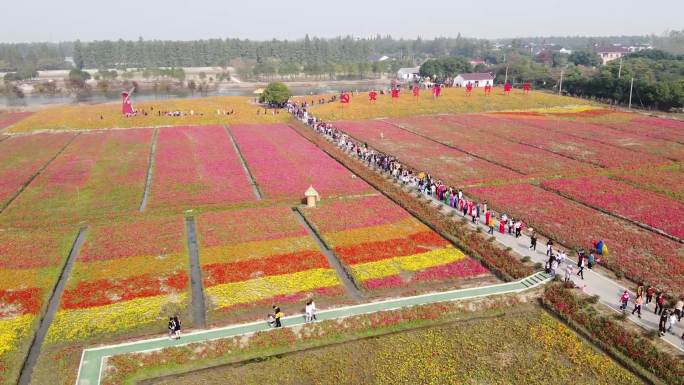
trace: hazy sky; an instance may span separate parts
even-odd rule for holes
[[[567,0],[563,1],[549,0],[427,0],[336,0],[289,0],[141,0],[137,1],[93,0],[25,0],[3,2],[0,26],[0,42],[41,41],[122,39],[174,39],[185,40],[216,37],[235,37],[256,39],[287,38],[301,38],[306,34],[329,37],[341,35],[367,36],[379,33],[400,37],[416,37],[455,36],[460,32],[463,36],[488,38],[526,36],[573,35],[615,35],[660,34],[667,29],[684,29],[684,0]]]

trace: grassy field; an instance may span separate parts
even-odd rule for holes
[[[344,107],[339,103],[332,103],[321,105],[316,105],[311,108],[312,113],[318,118],[329,121],[340,120],[357,120],[387,117],[399,117],[448,113],[478,112],[511,110],[543,109],[570,106],[584,106],[591,105],[589,101],[568,97],[563,97],[548,93],[534,92],[525,95],[519,90],[515,90],[509,96],[503,95],[502,89],[496,88],[489,97],[485,97],[481,91],[475,90],[472,96],[466,96],[465,90],[458,88],[447,88],[442,91],[442,96],[436,100],[427,91],[423,91],[419,99],[415,99],[408,91],[404,92],[398,100],[394,100],[388,95],[379,95],[376,104],[369,103],[367,94],[363,93],[353,96],[349,105]]]
[[[121,115],[121,105],[117,103],[93,105],[78,105],[62,106],[43,109],[11,126],[8,131],[14,133],[42,130],[65,129],[76,129],[80,130],[114,128],[197,125],[218,125],[242,123],[271,123],[282,122],[287,119],[287,114],[283,113],[273,115],[271,111],[264,115],[264,109],[253,103],[253,98],[236,96],[224,96],[196,99],[173,99],[135,103],[134,107],[139,110],[144,110],[149,114],[126,118]],[[188,115],[180,117],[159,116],[157,111],[181,111]],[[230,115],[224,115],[223,111],[235,111]],[[221,115],[217,114],[217,110],[221,110]]]
[[[529,312],[506,315],[502,317],[480,319],[475,322],[452,323],[333,345],[311,350],[194,372],[184,375],[146,382],[153,385],[220,384],[430,384],[497,384],[520,383],[522,378],[526,384],[547,384],[551,378],[554,384],[590,383],[595,384],[640,384],[638,379],[603,355],[595,351],[566,327],[545,312],[532,308]]]

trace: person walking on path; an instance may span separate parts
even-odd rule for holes
[[[628,291],[626,289],[621,296],[619,298],[621,303],[620,310],[622,310],[624,313],[626,309],[630,298],[630,295]]]
[[[636,290],[636,297],[643,297],[644,293],[644,287],[643,283],[639,283]]]
[[[168,328],[168,335],[169,339],[173,339],[173,337],[175,333],[175,322],[173,317],[171,316],[169,317]]]
[[[505,213],[499,221],[499,232],[502,234],[504,234],[505,230],[505,222],[506,224]]]
[[[664,308],[665,300],[665,296],[664,291],[661,291],[657,293],[655,301],[656,304],[654,313],[660,315],[662,315]]]
[[[666,332],[666,326],[668,319],[669,314],[667,310],[663,311],[661,315],[660,314],[659,325],[659,334],[660,336],[664,336]]]
[[[593,251],[589,253],[587,267],[591,270],[592,270],[595,263],[595,256]]]
[[[529,249],[536,251],[537,239],[536,232],[534,231],[533,230],[530,236],[530,245]]]
[[[578,270],[577,275],[580,276],[583,281],[584,279],[583,273],[584,269],[584,265],[585,261],[584,258],[580,258],[578,262]]]
[[[488,222],[488,228],[489,226],[488,234],[493,235],[495,226],[496,226],[496,221],[494,218],[490,218]]]
[[[585,258],[585,250],[582,248],[581,248],[577,251],[578,257],[578,265],[579,265],[581,261]]]
[[[275,327],[282,327],[281,320],[283,314],[281,310],[277,305],[273,305],[273,312],[275,320]]]
[[[653,285],[649,285],[647,289],[646,290],[646,299],[645,304],[649,304],[653,299],[653,298],[654,293],[655,295],[656,289]]]
[[[643,303],[643,297],[639,296],[637,296],[634,303],[634,308],[632,312],[632,316],[636,311],[638,315],[638,318],[641,318],[641,310]]]
[[[518,238],[521,236],[522,228],[522,222],[521,220],[517,220],[515,224],[515,237]]]
[[[173,317],[174,323],[174,334],[176,339],[180,339],[181,335],[181,322],[177,315]]]
[[[490,211],[485,211],[485,223],[488,227],[490,225],[491,215]]]
[[[512,232],[514,225],[515,219],[513,218],[512,218],[507,222],[508,235],[512,235],[514,233]]]
[[[548,256],[552,256],[553,252],[553,241],[550,239],[548,239],[546,246],[547,244],[546,255]]]
[[[677,317],[678,318],[678,322],[681,321],[683,310],[684,312],[684,301],[681,297],[677,302],[675,306],[674,313]]]
[[[570,282],[571,280],[571,276],[573,272],[572,264],[571,266],[569,263],[566,267],[565,274],[565,282]]]
[[[566,255],[564,251],[560,251],[556,254],[556,258],[558,262],[559,266],[560,267],[565,260],[566,259]]]
[[[672,334],[676,334],[673,332],[673,328],[676,322],[678,322],[678,318],[675,312],[671,312],[669,317],[668,319],[667,332],[671,333]]]

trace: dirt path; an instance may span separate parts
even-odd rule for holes
[[[191,273],[192,313],[193,324],[195,328],[206,328],[206,314],[200,263],[199,258],[199,254],[197,238],[196,234],[195,221],[193,217],[187,217],[185,220],[187,235],[188,249]]]
[[[148,163],[147,175],[142,199],[139,210],[141,212],[145,211],[148,200],[152,182],[153,177],[154,165],[156,154],[156,148],[159,128],[155,128],[153,134]]]

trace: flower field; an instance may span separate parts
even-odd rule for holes
[[[270,310],[270,305],[277,302],[282,305],[289,302],[298,303],[303,308],[304,298],[314,297],[320,306],[332,302],[346,301],[341,283],[314,241],[298,221],[290,208],[286,206],[244,209],[228,211],[203,213],[197,219],[200,247],[200,256],[205,292],[209,306],[209,315],[215,319],[243,317],[256,314],[258,319]]]
[[[361,120],[388,117],[399,117],[448,113],[476,112],[544,108],[552,106],[583,106],[592,104],[585,100],[538,92],[532,92],[526,95],[520,90],[515,90],[508,96],[503,95],[503,87],[495,87],[490,97],[485,97],[482,90],[478,90],[470,97],[466,96],[465,88],[443,88],[441,97],[435,101],[429,90],[422,90],[419,100],[415,100],[407,90],[403,90],[398,100],[394,100],[388,95],[378,95],[377,104],[370,104],[367,93],[360,93],[352,96],[349,105],[343,108],[341,103],[332,103],[312,106],[311,111],[315,116],[326,121],[349,120]]]
[[[38,324],[39,320],[56,283],[76,233],[73,229],[63,228],[53,228],[48,231],[42,230],[8,230],[0,231],[0,384],[14,384],[19,374],[23,360]]]
[[[615,176],[618,178],[637,187],[646,189],[664,194],[683,202],[684,202],[684,172],[680,169],[663,169],[651,168],[622,173]]]
[[[490,276],[489,272],[476,261],[466,256],[462,252],[390,201],[382,196],[326,202],[319,207],[303,210],[306,216],[350,272],[356,281],[369,291],[409,287],[416,288],[421,285],[435,282],[463,284],[465,279]]]
[[[152,136],[152,130],[113,130],[104,132],[79,134],[67,147],[29,186],[8,208],[3,215],[4,219],[12,223],[73,222],[101,215],[116,214],[133,211],[138,208],[142,197],[147,169],[147,162]]]
[[[92,105],[71,105],[45,108],[20,121],[8,129],[14,133],[41,130],[67,129],[78,130],[168,126],[203,125],[218,125],[244,123],[248,124],[257,123],[275,123],[287,121],[288,115],[281,113],[276,115],[264,114],[264,110],[260,106],[253,104],[253,98],[237,96],[227,96],[203,98],[169,99],[141,102],[136,102],[134,97],[134,107],[139,110],[144,110],[149,114],[126,118],[121,115],[121,103],[116,103]],[[181,111],[188,115],[180,117],[159,116],[157,111]],[[235,111],[232,115],[217,115],[217,110],[224,111]]]
[[[369,186],[324,153],[314,145],[303,138],[286,125],[241,125],[231,126],[231,130],[244,157],[256,181],[266,198],[302,199],[308,187],[312,185],[323,198],[339,195],[360,194],[372,192]]]
[[[150,208],[169,207],[179,209],[186,209],[201,205],[208,205],[226,202],[232,203],[255,200],[248,178],[241,165],[238,156],[234,150],[227,132],[222,126],[209,126],[193,127],[189,126],[160,129],[158,135],[154,174],[151,192]]]
[[[594,171],[594,167],[588,164],[580,162],[533,147],[521,144],[502,138],[498,135],[475,130],[471,126],[452,121],[450,117],[419,117],[394,120],[393,123],[440,142],[457,148],[469,153],[529,176],[555,175],[573,173],[581,174]]]
[[[601,176],[572,179],[556,179],[543,182],[542,186],[549,188],[573,199],[608,211],[641,223],[660,229],[669,234],[679,238],[684,238],[684,203],[675,200],[659,194],[637,188],[625,183]]]
[[[179,385],[199,384],[214,385],[233,383],[324,384],[502,384],[517,383],[523,379],[526,384],[547,384],[551,375],[555,384],[571,384],[584,383],[614,385],[634,385],[642,383],[637,377],[603,354],[595,350],[567,327],[545,312],[533,308],[524,313],[520,312],[505,316],[480,319],[476,322],[456,322],[376,336],[289,354],[280,359],[273,357],[194,371],[178,376],[157,379],[151,382],[156,385]],[[163,356],[177,357],[180,362],[192,362],[192,349],[186,348],[157,353],[129,355],[113,358],[113,366],[105,377],[105,384],[116,384],[107,380],[119,377],[121,372],[140,370],[139,362],[152,367],[160,365]],[[278,337],[265,333],[251,338],[254,345],[273,348],[286,345],[288,341],[299,337],[285,329]],[[239,349],[230,349],[236,341],[215,342],[212,349],[193,348],[204,353],[194,354],[195,360],[201,362],[202,355],[208,360],[218,351],[225,355]],[[401,325],[401,321],[391,321],[399,316],[390,313],[386,315],[387,320],[373,328],[381,328],[394,324]]]
[[[1,130],[15,124],[28,116],[32,115],[32,112],[9,112],[5,113],[0,113],[0,130]]]
[[[470,185],[484,183],[489,183],[523,177],[523,174],[490,163],[449,147],[441,145],[400,129],[384,121],[374,120],[373,121],[355,122],[344,121],[335,123],[335,126],[357,139],[366,142],[372,147],[397,157],[402,161],[419,170],[428,170],[454,185]]]
[[[593,241],[604,240],[610,251],[609,255],[603,257],[601,263],[614,270],[623,272],[626,276],[637,281],[644,280],[679,293],[684,292],[684,286],[680,278],[684,272],[684,246],[677,242],[661,237],[621,220],[612,218],[595,210],[571,201],[556,194],[531,185],[519,184],[514,185],[487,187],[469,189],[468,193],[480,199],[485,199],[500,212],[507,212],[517,218],[521,218],[529,225],[559,242],[572,247],[589,247]]]
[[[167,217],[159,219],[142,219],[133,223],[122,222],[90,226],[86,235],[86,240],[68,279],[59,310],[50,328],[46,339],[48,343],[60,343],[128,333],[147,328],[157,331],[165,326],[164,318],[175,312],[183,312],[186,306],[189,288],[188,261],[184,246],[184,227],[182,217]]]
[[[0,141],[0,207],[17,192],[24,183],[59,151],[74,136],[71,134],[41,134],[39,135],[32,135],[11,137],[6,140]]]

